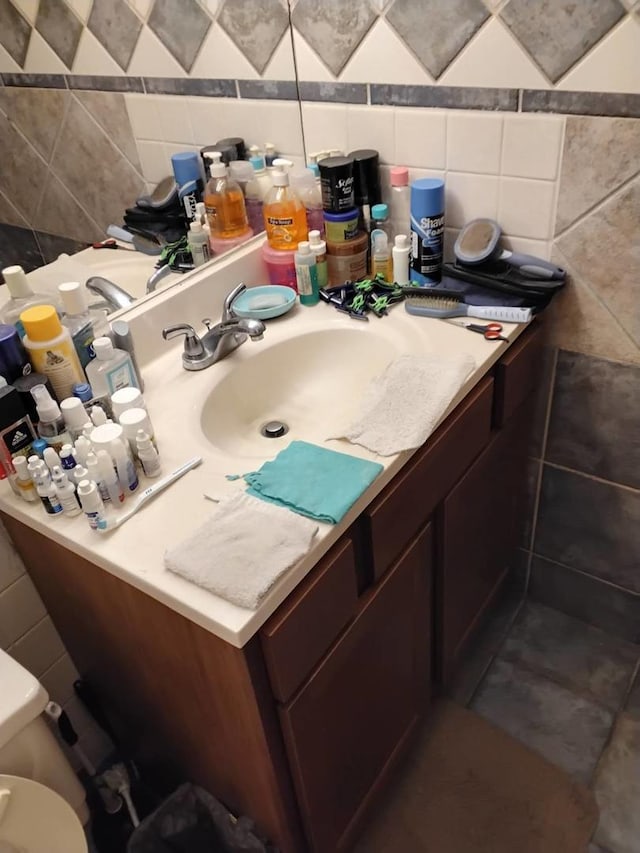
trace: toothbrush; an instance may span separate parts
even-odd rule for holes
[[[111,517],[106,519],[106,526],[99,528],[99,532],[108,532],[120,526],[138,511],[145,504],[175,481],[180,478],[186,473],[203,462],[201,457],[194,457],[170,473],[142,491],[135,501],[135,504],[128,509],[121,513],[116,517]]]

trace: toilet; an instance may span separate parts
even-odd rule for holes
[[[87,853],[88,848],[83,829],[89,818],[84,789],[42,715],[49,699],[46,691],[36,678],[0,649],[0,850],[4,843],[10,851],[12,846],[27,853]],[[50,828],[46,846],[41,848],[34,830],[36,826]]]

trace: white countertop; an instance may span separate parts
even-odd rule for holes
[[[203,463],[167,489],[121,527],[103,535],[90,530],[84,515],[73,518],[47,516],[39,503],[27,504],[14,494],[7,483],[0,485],[0,509],[84,558],[144,592],[236,647],[242,647],[416,451],[383,458],[347,442],[326,441],[327,447],[383,463],[385,469],[338,525],[321,524],[311,551],[276,584],[255,612],[240,608],[167,571],[162,563],[165,549],[178,543],[211,515],[216,506],[202,496],[206,493],[223,496],[244,488],[244,481],[227,482],[224,475],[245,473],[258,467],[264,459],[271,458],[290,440],[297,437],[323,444],[323,435],[296,435],[292,432],[283,443],[269,444],[263,458],[230,457],[213,446],[203,433],[200,423],[201,406],[212,388],[244,359],[260,357],[260,347],[271,347],[295,334],[318,328],[348,328],[359,334],[367,334],[368,329],[385,330],[410,342],[415,353],[417,340],[425,351],[448,353],[464,351],[474,357],[477,366],[441,420],[465,397],[510,345],[505,342],[491,342],[458,326],[438,320],[410,316],[399,305],[387,317],[360,324],[322,304],[312,308],[297,307],[284,317],[269,323],[262,342],[248,342],[218,364],[200,372],[188,373],[180,366],[180,340],[144,368],[145,398],[156,433],[165,475],[193,456],[203,456]],[[512,342],[526,327],[505,324],[505,333]]]

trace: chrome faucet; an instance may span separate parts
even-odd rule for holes
[[[101,276],[93,276],[86,280],[86,286],[89,291],[101,297],[110,307],[112,311],[131,306],[135,300],[130,294],[111,281]]]
[[[154,270],[146,282],[146,294],[155,292],[158,282],[172,271],[169,264],[167,262],[161,266],[154,267]]]
[[[249,338],[254,341],[261,340],[265,330],[264,324],[258,320],[237,318],[233,310],[233,302],[246,288],[244,284],[240,284],[225,297],[221,322],[212,327],[209,319],[202,320],[208,331],[201,337],[197,334],[192,326],[187,324],[174,324],[163,329],[162,335],[165,340],[169,340],[179,335],[185,336],[182,358],[183,367],[187,370],[194,371],[202,370],[223,359]]]

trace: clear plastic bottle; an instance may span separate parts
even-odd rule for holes
[[[291,187],[297,194],[304,206],[307,220],[307,226],[309,230],[318,230],[322,236],[324,233],[324,220],[323,213],[322,194],[320,185],[311,169],[306,168],[303,172],[291,176]]]
[[[59,453],[64,444],[69,444],[72,440],[59,406],[52,398],[45,385],[37,385],[30,390],[34,399],[39,419],[37,427],[38,435],[47,442],[47,445]]]
[[[232,179],[228,177],[227,168],[221,161],[221,152],[205,152],[205,156],[212,162],[209,169],[211,176],[205,188],[205,203],[211,238],[230,239],[241,237],[249,229],[243,192],[239,185]]]
[[[304,205],[297,195],[290,187],[289,176],[284,165],[279,164],[273,167],[272,174],[273,185],[266,196],[263,208],[264,224],[269,244],[273,249],[285,251],[295,250],[299,243],[306,240],[308,235],[308,228]]]
[[[297,287],[301,304],[309,306],[317,304],[319,300],[318,285],[318,280],[315,255],[311,250],[309,242],[303,241],[299,243],[298,248],[295,254],[295,263]]]
[[[50,294],[34,292],[28,281],[26,274],[21,266],[15,265],[2,269],[2,275],[10,295],[9,299],[0,311],[0,320],[4,323],[16,326],[20,337],[24,337],[25,331],[19,315],[27,308],[42,305],[53,305],[58,308],[58,300]]]
[[[318,284],[319,290],[328,286],[328,266],[326,256],[326,252],[327,246],[325,241],[321,237],[321,233],[317,230],[309,230],[309,243],[311,251],[315,257]]]
[[[93,344],[96,357],[87,367],[87,376],[95,396],[103,396],[112,394],[120,388],[128,386],[138,387],[136,375],[130,355],[123,350],[115,349],[112,344],[110,339],[106,337],[100,337],[95,339]]]
[[[206,263],[210,258],[210,251],[208,234],[204,230],[201,223],[198,221],[190,222],[188,236],[188,244],[194,266],[199,267]]]
[[[371,276],[374,277],[379,274],[383,276],[385,281],[389,282],[393,281],[392,261],[389,244],[388,235],[381,229],[374,229],[371,234]]]
[[[61,298],[64,311],[62,322],[69,332],[82,367],[85,368],[94,356],[92,345],[95,335],[93,324],[86,298],[86,290],[82,288],[79,282],[64,282],[57,287]]]
[[[407,167],[393,167],[390,171],[391,188],[390,205],[389,203],[390,235],[393,239],[396,235],[409,235],[411,226],[410,221],[410,189],[408,185],[409,174]]]

